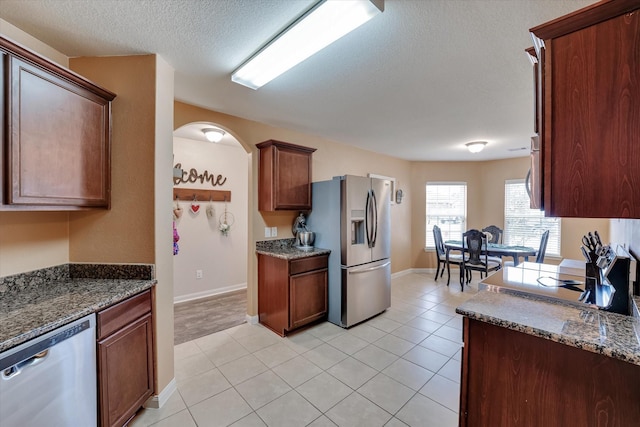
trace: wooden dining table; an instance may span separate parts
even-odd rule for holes
[[[506,256],[512,258],[515,266],[519,264],[520,258],[524,258],[524,261],[528,261],[528,256],[535,256],[537,252],[536,248],[514,245],[508,245],[496,243],[487,243],[485,248],[483,246],[483,253],[486,253],[490,256],[497,256],[502,257]],[[458,240],[449,240],[444,242],[444,244],[446,251],[446,258],[448,262],[450,250],[463,251],[463,242]],[[466,252],[468,248],[464,248]]]
[[[527,262],[529,256],[534,256],[538,253],[535,248],[523,246],[499,244],[500,243],[487,243],[483,248],[482,254],[486,252],[488,256],[511,257],[513,260],[514,266],[518,266],[521,257]],[[444,242],[446,253],[446,262],[448,272],[449,270],[449,257],[451,251],[468,251],[467,247],[463,247],[462,241],[456,240],[449,240]]]

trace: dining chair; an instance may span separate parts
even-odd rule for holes
[[[542,234],[541,239],[540,247],[536,256],[536,263],[543,263],[546,251],[547,244],[549,236],[549,230],[547,230]]]
[[[482,229],[482,232],[487,232],[491,234],[491,238],[487,240],[490,243],[502,243],[503,241],[503,230],[497,226],[495,225],[491,225]]]
[[[535,263],[543,263],[544,261],[549,234],[549,230],[547,230],[542,234],[539,248],[537,252],[536,257]],[[511,267],[514,265],[513,261],[505,261],[503,266],[507,267],[507,266]]]
[[[468,257],[463,257],[463,269],[466,274],[460,274],[460,283],[463,291],[465,280],[467,284],[471,281],[471,276],[473,271],[479,271],[482,279],[483,272],[486,276],[490,272],[500,270],[503,265],[499,262],[490,260],[486,250],[487,237],[484,233],[476,229],[471,229],[464,233],[462,238],[463,252],[468,252]]]
[[[447,285],[449,287],[450,279],[450,264],[458,265],[461,270],[462,268],[463,257],[462,254],[449,254],[449,265],[447,265],[446,255],[446,251],[440,227],[434,224],[433,231],[437,259],[438,263],[435,278],[437,281],[438,276],[442,277],[445,267],[447,267],[448,276]]]

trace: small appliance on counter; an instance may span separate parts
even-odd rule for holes
[[[315,235],[316,234],[308,229],[306,219],[304,213],[301,212],[295,220],[292,227],[292,232],[295,238],[294,245],[297,248],[301,250],[313,250],[314,247]]]

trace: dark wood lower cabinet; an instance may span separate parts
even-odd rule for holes
[[[129,420],[153,393],[154,366],[153,355],[153,328],[150,290],[98,313],[98,371],[100,422],[102,427],[122,426]]]
[[[282,336],[295,329],[326,317],[327,309],[328,255],[319,255],[293,260],[289,260],[258,254],[258,306],[260,323]]]
[[[543,426],[547,427],[586,426],[628,427],[640,423],[640,366],[548,340],[471,319],[465,317],[460,410],[460,426],[479,427]]]

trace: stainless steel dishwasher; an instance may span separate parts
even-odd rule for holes
[[[0,427],[23,427],[40,426],[63,427],[95,427],[97,423],[97,391],[95,314],[91,314],[0,354]]]

